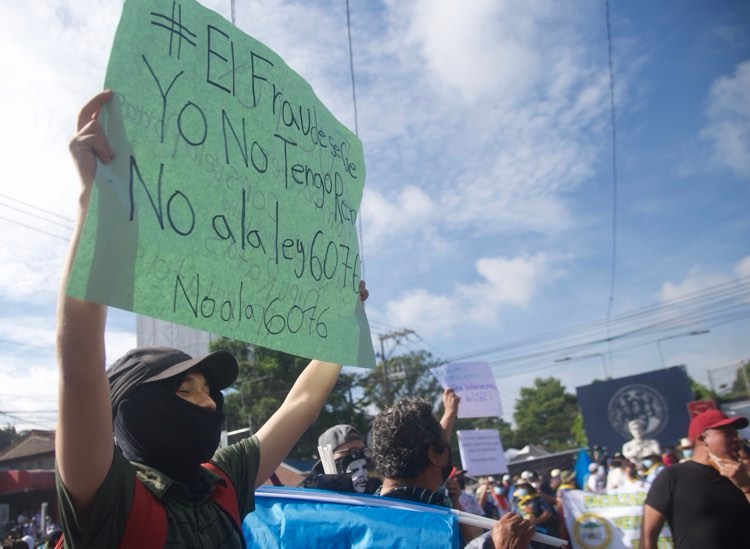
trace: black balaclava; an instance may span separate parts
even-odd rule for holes
[[[114,431],[117,443],[126,459],[153,467],[176,481],[188,483],[199,478],[200,465],[211,459],[219,444],[223,420],[223,397],[220,391],[212,390],[210,395],[217,405],[216,411],[196,405],[178,396],[176,392],[186,373],[175,377],[139,385],[118,404],[114,424]]]

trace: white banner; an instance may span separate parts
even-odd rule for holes
[[[642,489],[635,489],[595,493],[579,490],[563,491],[564,517],[571,544],[574,549],[636,549],[640,548],[641,519],[647,492]],[[670,529],[665,526],[658,540],[659,549],[673,548]]]
[[[505,459],[502,445],[498,431],[491,429],[479,429],[475,430],[458,430],[457,434],[462,466],[470,476],[477,476],[507,473],[508,469]]]

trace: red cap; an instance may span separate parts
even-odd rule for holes
[[[691,421],[689,426],[688,437],[691,444],[694,443],[696,438],[708,429],[726,426],[731,426],[736,429],[740,429],[748,426],[748,419],[742,416],[736,416],[728,417],[720,410],[708,410],[694,417]]]

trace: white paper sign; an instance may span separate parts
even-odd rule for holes
[[[499,393],[493,376],[488,364],[483,363],[453,363],[437,367],[430,370],[444,389],[452,388],[461,399],[458,412],[458,418],[497,417],[502,416],[502,410]]]
[[[457,434],[462,466],[470,476],[503,474],[508,472],[499,432],[493,429],[479,429],[477,430],[458,430]]]

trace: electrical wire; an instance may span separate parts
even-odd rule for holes
[[[347,31],[348,35],[349,58],[353,106],[355,129],[355,135],[359,138],[358,121],[358,113],[356,97],[356,89],[351,30],[351,21],[349,0],[346,0]],[[361,215],[361,206],[357,216],[359,239],[361,274],[361,280],[366,280],[364,253],[363,231]]]
[[[541,347],[566,348],[615,340],[631,334],[644,333],[658,334],[705,322],[722,322],[735,316],[742,318],[745,310],[750,310],[750,277],[744,277],[683,296],[614,316],[610,320],[609,324],[613,329],[614,336],[606,336],[606,321],[590,321],[512,342],[450,357],[449,361],[454,361],[495,354],[508,354],[531,347],[538,349]]]
[[[67,241],[69,240],[69,237],[65,237],[45,231],[5,217],[0,215],[0,219],[15,224],[33,231],[38,232],[45,235]]]
[[[41,212],[51,216],[56,217],[68,223],[72,226],[75,222],[70,218],[66,217],[56,213],[39,207],[30,203],[25,202],[8,195],[0,193],[0,197],[7,199],[27,207]]]

